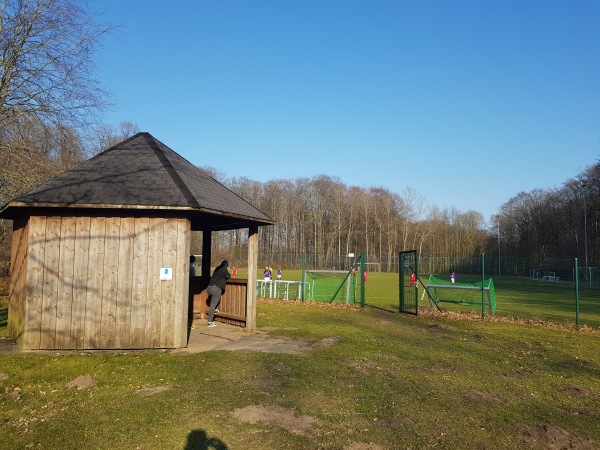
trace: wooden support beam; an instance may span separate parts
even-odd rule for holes
[[[256,329],[256,297],[257,287],[256,287],[258,256],[258,226],[249,227],[248,246],[248,274],[247,297],[247,311],[246,330],[251,331]]]

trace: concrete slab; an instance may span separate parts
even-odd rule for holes
[[[193,323],[187,347],[179,349],[125,350],[47,350],[37,350],[29,352],[46,353],[56,352],[65,353],[83,352],[87,353],[98,352],[126,352],[169,351],[173,353],[182,355],[221,350],[228,351],[303,354],[315,347],[332,344],[326,339],[316,343],[305,339],[296,339],[285,337],[271,337],[268,332],[278,330],[270,327],[250,332],[236,326],[218,322],[216,327],[208,328],[206,320],[197,319]],[[0,340],[0,354],[23,353],[15,342],[3,336]]]
[[[228,324],[218,322],[216,327],[208,328],[206,320],[195,320],[191,332],[187,348],[176,349],[172,350],[172,354],[189,354],[215,350],[250,352],[284,353],[301,354],[309,350],[310,346],[308,341],[300,339],[280,338],[270,337],[267,331],[250,331]]]

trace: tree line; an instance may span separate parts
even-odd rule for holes
[[[598,219],[600,184],[600,163],[595,163],[574,179],[566,180],[561,188],[520,193],[503,204],[498,212],[486,223],[481,213],[472,210],[440,209],[421,198],[410,188],[401,193],[395,193],[384,187],[362,187],[345,185],[337,177],[322,175],[306,178],[274,180],[263,183],[246,178],[223,178],[221,182],[277,221],[274,226],[261,228],[259,235],[259,256],[267,263],[274,261],[298,265],[303,255],[312,255],[314,265],[331,268],[348,264],[348,254],[364,251],[367,263],[378,263],[377,269],[384,271],[397,271],[398,251],[416,249],[421,256],[438,257],[438,263],[430,269],[434,272],[443,273],[461,265],[473,267],[472,257],[487,254],[487,271],[494,274],[500,271],[499,264],[506,264],[502,272],[506,274],[515,258],[526,260],[531,267],[542,267],[550,260],[578,258],[580,266],[584,266],[587,246],[587,266],[597,265],[598,245]],[[221,237],[215,240],[213,252],[222,257],[245,258],[246,238],[243,230],[222,232]]]
[[[335,177],[323,174],[314,177],[258,182],[246,177],[228,178],[209,167],[202,168],[276,221],[276,225],[260,228],[259,253],[263,259],[298,262],[303,254],[313,254],[314,263],[324,267],[346,264],[350,253],[365,252],[367,262],[377,264],[378,270],[394,271],[399,249],[417,249],[420,254],[447,258],[442,271],[483,252],[505,258],[526,257],[540,262],[552,258],[579,258],[588,265],[598,264],[598,219],[600,184],[600,166],[596,163],[558,189],[524,192],[508,200],[488,224],[480,212],[441,209],[429,204],[410,188],[399,194],[384,187],[347,186]],[[101,124],[99,114],[110,106],[110,96],[97,80],[93,57],[102,39],[114,30],[113,26],[96,23],[97,17],[83,0],[0,0],[0,200],[3,204],[54,176],[139,131],[134,123],[124,122],[117,126]],[[246,259],[247,233],[244,229],[218,233],[213,242],[215,258]],[[0,262],[6,273],[10,256],[11,223],[0,221]],[[192,251],[201,251],[195,236]]]

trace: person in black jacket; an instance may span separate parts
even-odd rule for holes
[[[216,267],[210,280],[207,289],[210,300],[210,305],[208,315],[208,326],[211,327],[217,326],[214,320],[215,311],[220,302],[222,296],[226,288],[226,280],[230,278],[231,276],[228,270],[229,265],[228,261],[222,261],[220,265]]]

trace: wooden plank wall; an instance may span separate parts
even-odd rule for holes
[[[45,218],[31,218],[28,222],[29,231],[28,233],[29,239],[28,246],[25,251],[28,262],[28,269],[23,279],[23,283],[27,286],[23,300],[25,311],[25,336],[29,342],[27,345],[34,348],[39,347],[40,343],[41,318],[43,275],[40,263],[44,261],[45,257],[45,240],[40,236],[39,231],[45,229]]]
[[[15,221],[13,224],[13,230],[11,252],[11,276],[9,288],[8,332],[13,339],[19,339],[23,335],[26,322],[25,298],[26,294],[25,288],[27,269],[27,257],[28,235],[27,223],[22,221],[20,222]]]
[[[176,348],[187,346],[187,328],[189,273],[190,225],[187,219],[178,218],[120,217],[30,217],[28,225],[13,231],[13,274],[11,278],[11,312],[9,328],[24,331],[19,343],[25,349],[51,349]],[[172,267],[173,280],[160,280],[160,268]]]

